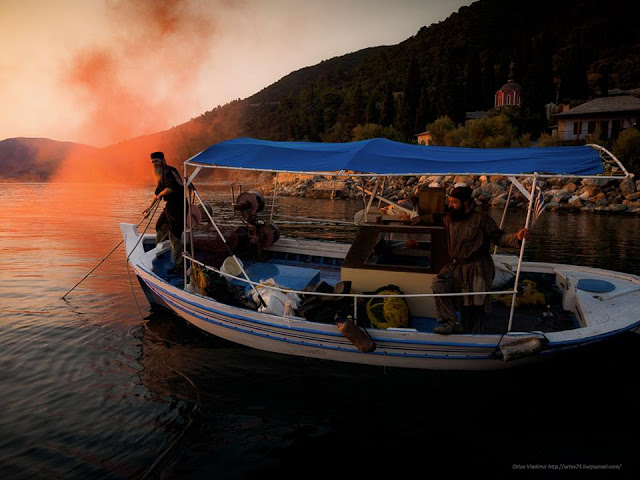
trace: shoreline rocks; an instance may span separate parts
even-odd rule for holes
[[[572,212],[626,214],[640,215],[640,180],[636,181],[632,178],[620,180],[596,179],[583,179],[575,178],[541,178],[537,183],[541,188],[547,210]],[[380,178],[384,183],[381,194],[390,200],[397,201],[411,196],[422,187],[444,187],[448,190],[457,183],[465,183],[473,189],[473,197],[477,205],[504,207],[509,197],[509,208],[526,208],[528,204],[524,196],[517,188],[513,188],[510,199],[509,194],[511,183],[507,178],[498,176],[451,176],[432,175],[422,176]],[[277,187],[277,195],[313,198],[354,199],[362,197],[362,191],[357,187],[362,186],[369,191],[373,190],[378,177],[345,177],[313,176],[299,177],[292,175],[281,175]],[[532,180],[528,178],[520,181],[525,188],[530,189]],[[264,184],[265,191],[273,189],[273,184]]]

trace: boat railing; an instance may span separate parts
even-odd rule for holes
[[[354,293],[328,293],[308,291],[302,291],[277,285],[268,284],[263,281],[254,281],[247,278],[239,277],[210,266],[193,258],[189,255],[185,253],[184,258],[197,265],[207,270],[220,275],[228,279],[238,281],[246,284],[255,290],[259,287],[282,292],[287,294],[292,293],[299,295],[311,296],[334,297],[349,297],[354,299],[354,318],[357,318],[357,303],[359,298],[418,298],[441,297],[457,297],[464,296],[516,294],[517,290],[507,290],[491,291],[473,292],[431,293],[397,294]]]

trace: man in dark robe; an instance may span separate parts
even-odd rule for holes
[[[184,190],[181,176],[177,169],[167,164],[163,152],[155,152],[150,155],[154,169],[154,174],[157,184],[153,201],[143,213],[146,218],[156,201],[164,200],[166,204],[156,224],[156,239],[158,243],[168,237],[171,245],[173,266],[167,273],[172,274],[182,273],[184,263],[182,254],[183,250],[182,237],[184,222]]]
[[[489,215],[475,210],[471,187],[464,186],[454,187],[449,194],[448,201],[450,214],[443,217],[448,241],[448,252],[453,261],[444,267],[433,280],[432,289],[435,294],[462,292],[487,292],[491,290],[495,269],[490,252],[490,242],[502,247],[518,248],[522,240],[530,235],[529,229],[523,228],[513,235],[503,232]],[[475,325],[491,307],[491,295],[467,295],[460,297],[435,297],[437,319],[440,325],[434,329],[434,333],[445,334],[461,333],[465,331],[473,331]],[[463,313],[469,317],[464,319],[468,324],[465,330],[456,316],[456,307],[464,304]]]

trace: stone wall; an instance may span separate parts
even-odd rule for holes
[[[620,180],[567,178],[538,179],[538,184],[542,189],[547,210],[552,211],[561,211],[640,214],[640,182],[629,178]],[[507,178],[499,176],[494,177],[482,176],[477,177],[461,176],[414,176],[410,177],[392,177],[386,180],[382,195],[394,201],[409,197],[424,186],[449,188],[458,183],[465,183],[474,189],[473,197],[477,204],[504,207],[511,183]],[[358,177],[339,177],[344,183],[341,191],[322,190],[314,185],[339,179],[336,177],[312,176],[299,177],[291,176],[279,179],[277,194],[281,196],[296,196],[312,198],[362,198],[362,193],[357,187],[363,183],[366,189],[373,190],[376,181],[376,177],[368,177],[362,180]],[[526,207],[527,203],[520,191],[514,187],[509,207]],[[521,183],[528,189],[531,185],[531,179],[524,179]],[[272,191],[273,185],[264,184],[265,191]]]

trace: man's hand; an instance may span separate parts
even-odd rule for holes
[[[522,241],[524,239],[529,237],[531,232],[528,228],[523,228],[516,233],[516,238],[520,241]]]

